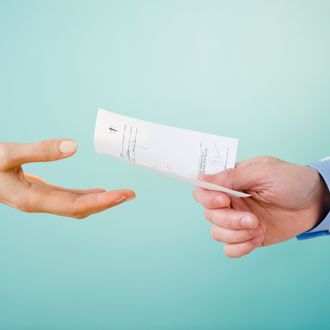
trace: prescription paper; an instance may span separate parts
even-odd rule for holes
[[[237,139],[219,136],[185,129],[178,128],[150,122],[121,115],[101,109],[97,112],[94,140],[95,148],[97,152],[111,156],[173,177],[207,189],[225,192],[237,197],[245,197],[249,195],[196,179],[199,174],[213,174],[235,166],[238,143]]]

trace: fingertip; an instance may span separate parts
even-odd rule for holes
[[[127,196],[127,200],[125,201],[130,201],[136,199],[136,193],[133,191],[128,191],[128,194],[125,196]]]
[[[136,196],[136,192],[130,189],[121,189],[123,190],[118,190],[120,191],[128,196]]]
[[[222,208],[229,207],[231,201],[229,197],[225,194],[220,192],[210,191],[202,188],[196,187],[193,192],[193,196],[196,201],[202,205],[207,209],[218,209]]]
[[[223,248],[224,254],[227,257],[233,259],[238,258],[244,255],[241,255],[243,254],[237,252],[234,246],[234,244],[225,244]]]
[[[210,231],[211,237],[214,239],[212,240],[219,241],[218,236],[218,230],[216,226],[212,226],[214,227],[211,227]]]
[[[107,197],[104,197],[110,200],[115,204],[129,201],[134,200],[136,197],[136,195],[134,191],[130,190],[119,190],[115,191],[107,191],[102,194]]]
[[[242,243],[234,244],[225,244],[224,247],[224,253],[227,257],[232,258],[238,258],[246,255],[251,253],[253,251],[258,247],[262,246],[262,243],[264,239],[264,238],[263,234],[262,236],[256,237],[248,241]]]

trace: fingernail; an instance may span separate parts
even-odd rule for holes
[[[251,228],[253,225],[253,221],[251,217],[249,216],[243,216],[241,219],[241,223],[243,227]]]
[[[77,143],[71,140],[65,140],[60,143],[59,148],[60,152],[67,154],[75,152],[77,148]]]

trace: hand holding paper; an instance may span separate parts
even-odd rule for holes
[[[222,172],[215,175],[204,177],[207,181],[219,184],[227,185],[234,188],[248,191],[252,196],[247,199],[230,198],[224,194],[211,192],[204,189],[195,188],[194,193],[195,199],[205,207],[205,217],[214,225],[211,232],[214,240],[225,243],[224,249],[227,256],[232,257],[240,257],[249,253],[258,247],[285,241],[313,228],[328,214],[330,207],[330,194],[327,186],[317,171],[312,167],[289,163],[273,157],[258,157],[242,162],[232,170]]]

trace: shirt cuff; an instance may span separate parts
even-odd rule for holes
[[[315,227],[308,231],[301,234],[297,236],[297,239],[301,239],[299,240],[311,238],[318,236],[330,235],[330,211],[325,218]],[[329,191],[330,189],[330,159],[326,157],[323,161],[311,164],[310,167],[312,167],[317,170],[324,180],[328,188]]]

